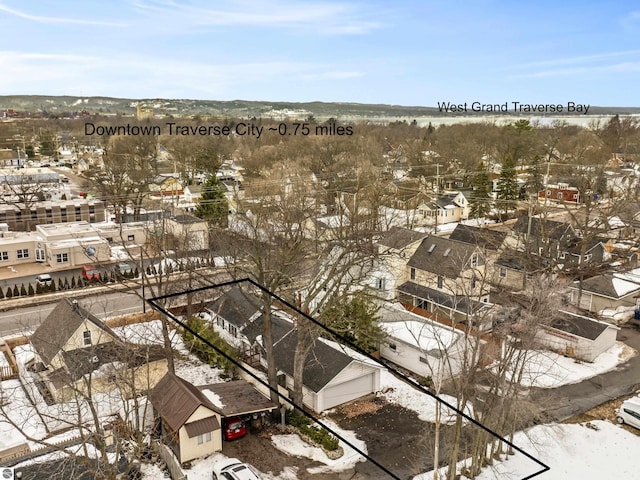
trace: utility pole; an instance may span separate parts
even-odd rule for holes
[[[141,281],[142,287],[141,291],[143,304],[143,313],[146,313],[146,309],[145,286],[145,271],[143,258],[143,247],[144,246],[140,245],[140,263]]]

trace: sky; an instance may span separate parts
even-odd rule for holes
[[[348,1],[340,0],[113,0],[105,2],[78,0],[0,0],[0,95],[22,94],[225,100],[358,102],[406,105],[437,106],[438,102],[498,104],[516,102],[536,104],[576,103],[603,106],[640,106],[640,4],[631,1],[545,0],[526,2],[499,0]]]

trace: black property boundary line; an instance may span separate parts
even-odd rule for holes
[[[191,293],[195,293],[212,289],[244,283],[249,283],[305,318],[314,324],[340,340],[359,353],[387,370],[397,378],[429,396],[455,412],[470,422],[501,441],[543,468],[538,471],[521,479],[528,480],[550,470],[549,466],[484,425],[430,391],[410,379],[399,371],[377,359],[354,344],[339,333],[322,324],[281,297],[249,278],[238,279],[188,290],[154,297],[146,300],[151,306],[171,319],[193,335],[213,349],[276,395],[290,404],[297,410],[319,424],[346,444],[386,473],[396,480],[402,480],[376,460],[355,446],[302,407],[294,403],[263,380],[243,366],[239,362],[205,339],[157,302]]]

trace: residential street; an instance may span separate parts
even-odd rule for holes
[[[551,421],[556,421],[560,422],[590,409],[605,402],[631,393],[640,387],[640,355],[636,355],[623,365],[616,369],[596,376],[579,383],[566,385],[552,390],[546,389],[537,389],[533,396],[548,405],[546,412]],[[623,326],[618,333],[618,340],[623,342],[640,352],[640,332],[632,327]]]

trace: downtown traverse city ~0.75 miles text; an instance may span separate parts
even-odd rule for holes
[[[299,122],[282,122],[267,126],[254,123],[240,122],[233,125],[182,125],[175,122],[166,122],[163,126],[157,125],[137,125],[128,123],[123,125],[96,125],[88,121],[84,125],[84,133],[88,136],[96,135],[100,136],[109,135],[138,136],[158,136],[164,134],[172,136],[252,136],[258,139],[264,134],[270,133],[283,136],[300,135],[305,136],[312,135],[323,136],[344,135],[349,136],[354,134],[352,125],[340,125],[334,122],[318,125]]]

